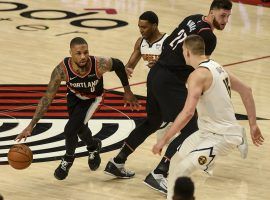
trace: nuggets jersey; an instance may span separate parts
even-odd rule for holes
[[[103,92],[103,77],[99,77],[96,73],[97,69],[96,68],[96,58],[93,56],[89,56],[89,63],[88,63],[90,67],[88,72],[83,76],[80,76],[82,75],[76,73],[73,69],[71,59],[70,57],[66,57],[62,62],[60,65],[62,66],[66,74],[66,81],[68,95],[70,93],[74,94],[79,98],[84,100],[85,99],[89,99],[94,98],[98,96],[101,96]]]
[[[148,62],[153,61],[158,59],[160,54],[161,54],[162,50],[163,43],[164,41],[168,36],[167,34],[164,34],[160,39],[151,44],[148,43],[146,39],[143,38],[140,45],[140,50],[143,60],[148,63]]]
[[[211,54],[215,48],[216,44],[216,37],[213,33],[210,24],[205,20],[203,15],[197,14],[199,15],[193,15],[186,18],[182,21],[179,25],[166,39],[163,44],[162,52],[158,61],[158,64],[172,71],[178,72],[177,75],[180,76],[183,81],[187,80],[189,74],[194,70],[191,66],[187,66],[184,59],[182,49],[183,42],[188,35],[194,34],[199,35],[203,38],[205,43],[206,55],[211,55]]]
[[[198,66],[207,68],[211,73],[213,78],[212,83],[208,90],[204,92],[200,98],[197,106],[198,118],[198,123],[199,129],[203,131],[226,135],[226,134],[235,135],[241,135],[242,128],[238,124],[235,115],[234,109],[231,100],[230,82],[229,77],[227,73],[222,66],[211,60],[207,60]]]

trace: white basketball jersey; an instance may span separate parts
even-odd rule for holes
[[[158,59],[160,54],[161,54],[162,50],[163,43],[164,41],[168,36],[169,35],[165,34],[157,41],[156,41],[152,44],[151,45],[143,38],[140,46],[140,50],[142,57],[145,62],[148,62],[146,63],[147,65],[149,61],[157,60]]]
[[[199,100],[197,107],[198,117],[199,117],[198,122],[199,129],[203,131],[226,135],[242,135],[242,127],[238,124],[235,116],[235,112],[230,98],[231,94],[230,86],[230,82],[228,74],[223,68],[222,66],[212,60],[208,60],[200,64],[200,67],[204,67],[209,69],[212,74],[213,78],[212,84],[208,90],[203,93]]]

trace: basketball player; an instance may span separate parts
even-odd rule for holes
[[[193,181],[188,177],[178,177],[175,182],[173,198],[171,199],[176,200],[195,200],[194,193],[195,188],[194,185]]]
[[[152,11],[146,11],[140,15],[138,25],[142,37],[139,37],[135,44],[134,49],[134,50],[131,55],[128,62],[125,67],[129,78],[132,77],[133,72],[138,62],[142,57],[146,65],[149,69],[150,68],[155,64],[159,57],[161,53],[164,40],[169,36],[165,33],[161,33],[158,28],[158,26],[159,20],[157,15]],[[167,123],[163,123],[160,128],[156,132],[157,136],[157,140],[162,137],[163,132],[169,127]]]
[[[262,145],[264,139],[256,122],[256,111],[251,89],[235,76],[228,72],[220,65],[214,61],[207,58],[205,54],[205,48],[203,39],[197,35],[191,35],[186,38],[183,45],[183,54],[187,63],[196,69],[189,76],[187,83],[188,87],[188,94],[186,102],[183,109],[177,117],[171,127],[161,140],[153,147],[153,154],[159,154],[167,141],[187,124],[194,114],[197,105],[199,130],[187,138],[183,143],[180,149],[172,158],[169,171],[168,184],[168,192],[167,199],[172,200],[174,184],[177,177],[184,176],[188,176],[198,168],[210,174],[211,174],[216,158],[226,155],[234,149],[244,141],[243,134],[245,131],[243,127],[239,125],[235,117],[235,114],[231,100],[231,89],[239,93],[247,112],[249,122],[251,138],[256,147]]]
[[[131,77],[134,70],[138,62],[142,57],[145,62],[147,67],[151,68],[155,63],[158,59],[161,53],[164,40],[169,36],[165,33],[161,33],[158,28],[158,26],[159,20],[157,15],[152,11],[147,11],[143,13],[140,15],[138,25],[142,37],[139,37],[135,44],[134,49],[134,50],[131,55],[127,64],[125,65],[128,76]]]
[[[199,14],[186,17],[179,25],[166,39],[163,44],[163,49],[159,59],[156,63],[150,70],[147,80],[147,118],[143,123],[134,129],[126,140],[124,145],[117,156],[109,161],[105,169],[106,172],[115,176],[125,178],[133,177],[135,173],[124,168],[124,164],[130,154],[132,154],[135,150],[145,139],[159,128],[162,122],[173,122],[179,112],[183,109],[187,94],[186,81],[189,75],[194,69],[190,66],[186,65],[182,52],[182,45],[184,40],[188,35],[195,34],[199,35],[204,39],[206,46],[206,55],[210,56],[216,45],[216,37],[213,32],[214,29],[223,30],[225,27],[231,14],[232,4],[230,0],[215,0],[211,3],[209,14],[205,16]],[[181,131],[182,133],[170,143],[161,161],[156,168],[146,178],[144,182],[149,186],[163,193],[167,193],[167,183],[166,178],[169,168],[169,163],[171,158],[177,150],[180,145],[187,137],[198,129],[197,124],[197,118],[195,114],[187,125]]]
[[[138,109],[138,104],[137,100],[130,89],[128,80],[123,63],[119,60],[114,58],[107,58],[92,56],[89,55],[88,46],[87,42],[83,38],[77,37],[70,41],[70,51],[71,57],[67,57],[57,66],[56,66],[51,75],[51,79],[49,83],[48,88],[45,94],[41,99],[37,107],[32,120],[28,126],[17,136],[16,140],[21,141],[22,138],[26,139],[31,133],[34,127],[44,114],[53,100],[62,81],[66,81],[67,91],[67,102],[69,117],[69,119],[64,129],[64,133],[66,141],[66,153],[62,159],[61,163],[54,173],[55,178],[62,180],[66,178],[75,158],[75,152],[78,142],[78,136],[87,145],[87,149],[89,153],[88,163],[90,170],[96,170],[100,165],[101,159],[99,154],[101,149],[101,140],[97,139],[93,139],[92,134],[88,126],[88,121],[101,103],[104,90],[103,85],[103,74],[114,70],[121,82],[124,88],[124,99],[125,105],[128,104],[133,108]]]

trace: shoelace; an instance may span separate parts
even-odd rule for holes
[[[61,167],[65,172],[68,165],[68,162],[64,160],[61,162]]]
[[[94,152],[89,152],[89,159],[92,160],[95,158],[95,153],[97,153],[97,151],[92,151]]]

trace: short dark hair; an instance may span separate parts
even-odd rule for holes
[[[210,8],[210,10],[217,9],[231,10],[232,8],[232,4],[231,0],[214,0],[211,5]]]
[[[190,177],[180,177],[175,181],[174,194],[174,199],[190,200],[194,199],[194,184]]]
[[[186,48],[192,52],[192,54],[197,55],[205,55],[205,43],[202,37],[198,35],[192,34],[193,35],[189,35],[184,41],[184,44]]]
[[[84,44],[88,45],[85,39],[84,39],[80,37],[76,37],[72,39],[70,43],[70,48],[74,46],[75,45],[79,45]]]
[[[146,20],[152,24],[157,24],[158,26],[159,21],[158,16],[152,11],[147,11],[142,14],[141,15],[139,18],[141,20]]]

